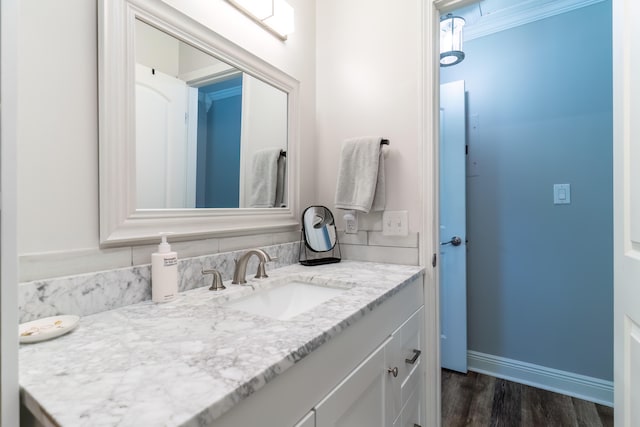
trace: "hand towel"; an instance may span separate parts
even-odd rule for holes
[[[285,193],[286,165],[286,156],[280,154],[277,163],[277,178],[275,198],[275,207],[286,207],[285,197],[284,195]]]
[[[385,204],[385,185],[384,160],[380,145],[381,137],[360,137],[346,140],[343,142],[338,172],[335,201],[336,207],[340,209],[360,211],[366,213],[384,210]]]
[[[254,152],[252,169],[253,175],[250,191],[249,206],[255,208],[269,208],[275,206],[278,181],[278,162],[281,152],[280,148],[268,148]]]

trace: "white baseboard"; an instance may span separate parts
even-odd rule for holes
[[[613,403],[613,382],[555,369],[520,361],[473,351],[467,351],[468,369],[472,371],[555,392],[612,407]]]

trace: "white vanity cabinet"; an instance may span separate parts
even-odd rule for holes
[[[421,425],[423,376],[420,357],[423,350],[422,339],[423,307],[422,306],[370,355],[315,407],[316,417],[316,427],[361,426],[388,426]]]

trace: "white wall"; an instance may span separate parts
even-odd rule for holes
[[[180,72],[179,68],[180,62],[179,58],[180,54],[180,41],[173,37],[139,20],[136,20],[135,31],[135,46],[136,62],[144,65],[150,68],[154,68],[164,73],[177,78]]]
[[[336,0],[317,1],[317,91],[318,187],[319,201],[332,209],[342,224],[342,213],[333,209],[338,161],[342,141],[347,138],[365,135],[378,135],[390,140],[390,149],[385,161],[387,185],[387,210],[409,210],[409,231],[416,232],[420,229],[421,199],[419,192],[419,144],[421,136],[421,63],[423,55],[421,51],[421,6],[419,0],[351,0],[347,2]]]
[[[40,268],[43,253],[56,252],[62,261],[69,252],[98,253],[111,259],[107,262],[97,262],[102,269],[131,260],[131,249],[99,251],[98,218],[98,180],[97,7],[95,1],[79,0],[61,0],[54,2],[23,0],[20,4],[21,14],[20,31],[18,130],[20,137],[18,149],[18,251],[22,259],[21,278],[30,277],[24,270]],[[315,100],[315,2],[308,0],[289,0],[295,10],[296,32],[284,43],[268,33],[224,1],[172,0],[167,2],[301,81],[300,106],[300,134],[301,206],[306,206],[316,199],[314,192]]]
[[[418,234],[422,226],[422,190],[420,169],[423,114],[422,24],[423,6],[421,0],[350,0],[346,2],[338,0],[324,0],[317,3],[317,141],[318,151],[317,182],[318,202],[329,207],[337,218],[338,227],[343,229],[343,211],[335,209],[334,202],[337,170],[342,141],[350,137],[374,135],[390,139],[390,146],[385,160],[386,180],[386,210],[407,210],[409,219],[409,235],[405,237],[387,237],[382,234],[382,213],[358,214],[359,234],[341,235],[343,257],[351,259],[412,264],[419,264]]]
[[[20,2],[21,13],[19,57],[18,143],[18,253],[54,251],[98,246],[98,214],[97,77],[97,43],[96,2],[83,0],[67,0],[52,2],[25,0]]]

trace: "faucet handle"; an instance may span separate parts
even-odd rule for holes
[[[211,270],[201,270],[203,275],[210,274],[212,274],[213,278],[211,287],[208,289],[212,291],[223,290],[227,288],[223,285],[223,282],[221,274],[218,270],[214,269],[209,269]]]

